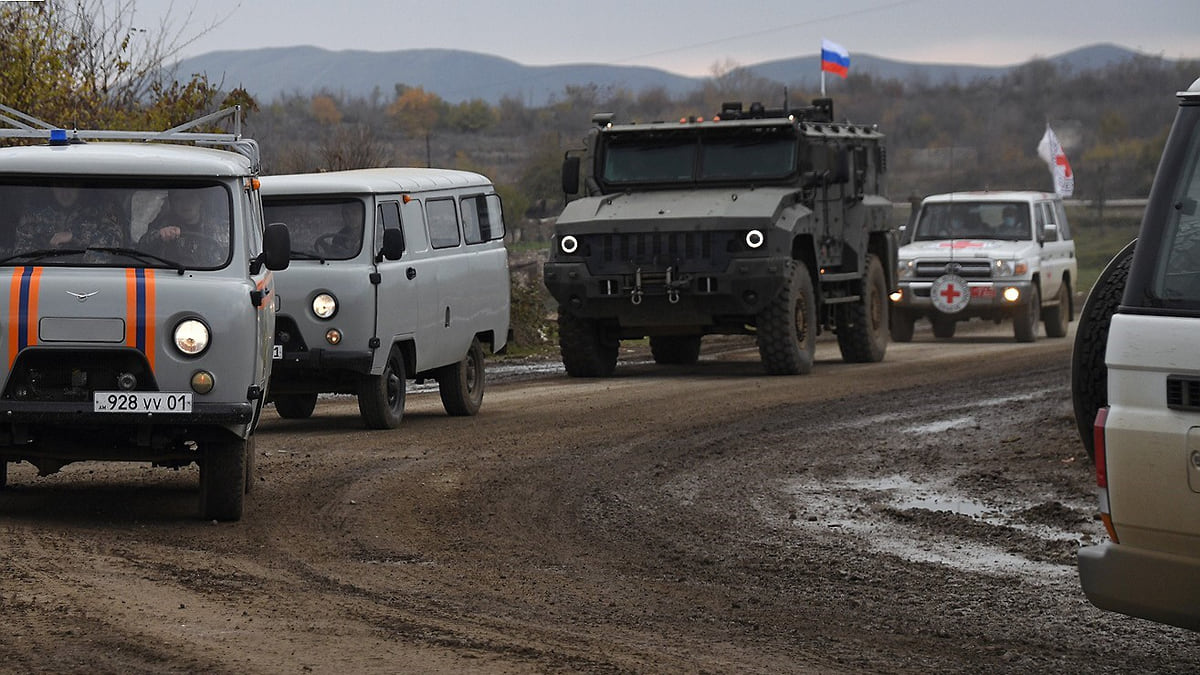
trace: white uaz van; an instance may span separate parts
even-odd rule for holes
[[[289,269],[278,275],[279,311],[271,392],[277,412],[285,418],[306,418],[313,414],[318,393],[357,394],[360,413],[369,428],[394,428],[402,419],[407,379],[437,379],[445,410],[452,415],[473,415],[479,410],[484,390],[484,344],[496,353],[505,347],[509,326],[510,287],[501,203],[489,179],[467,171],[409,168],[381,168],[311,174],[270,176],[261,179],[266,221],[286,223],[292,237],[292,260]]]

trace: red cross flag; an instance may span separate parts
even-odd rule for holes
[[[1063,197],[1069,197],[1073,195],[1074,181],[1073,173],[1066,156],[1059,141],[1048,123],[1046,130],[1037,147],[1038,154],[1047,164],[1052,174],[1056,193]]]

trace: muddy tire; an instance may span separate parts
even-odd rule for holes
[[[360,414],[369,429],[389,429],[397,427],[402,419],[405,405],[406,377],[403,356],[398,346],[392,345],[383,371],[380,375],[363,377],[359,384],[358,403]]]
[[[484,352],[477,338],[472,342],[464,358],[458,362],[439,369],[437,377],[441,399],[445,410],[450,416],[474,416],[479,410],[483,399],[485,380]]]
[[[1034,342],[1037,338],[1038,326],[1041,314],[1040,292],[1036,283],[1031,286],[1029,302],[1022,306],[1014,317],[1014,336],[1017,342]]]
[[[914,336],[916,317],[908,311],[897,309],[893,309],[889,318],[889,333],[892,341],[904,343],[911,342]]]
[[[242,518],[247,480],[247,452],[251,445],[250,440],[237,438],[232,440],[214,440],[205,443],[200,462],[200,514],[204,520],[236,521]]]
[[[7,460],[0,459],[0,490],[4,490],[7,486],[8,464]]]
[[[607,377],[612,375],[616,367],[619,345],[619,339],[605,335],[597,321],[576,317],[564,308],[560,308],[558,317],[560,350],[563,363],[567,373],[573,377]]]
[[[1043,310],[1042,317],[1047,337],[1056,338],[1065,337],[1068,332],[1071,315],[1070,305],[1071,299],[1071,290],[1069,284],[1064,280],[1060,287],[1057,297],[1057,304],[1051,307],[1047,307]]]
[[[930,317],[933,335],[937,338],[951,338],[955,336],[957,323],[954,319],[941,316],[936,314]]]
[[[1097,279],[1080,312],[1072,354],[1071,373],[1072,398],[1076,423],[1081,440],[1089,456],[1094,459],[1093,425],[1097,411],[1108,403],[1107,392],[1107,369],[1105,363],[1106,346],[1111,320],[1121,302],[1133,257],[1135,241],[1130,243],[1111,260]]]
[[[837,316],[836,331],[842,359],[848,363],[862,363],[882,361],[886,353],[889,337],[889,313],[886,278],[880,260],[874,255],[867,255],[865,273],[860,302],[840,306]]]
[[[699,359],[701,344],[701,336],[651,336],[650,341],[651,353],[656,363],[667,365],[686,365],[695,364]]]
[[[782,290],[757,317],[757,340],[760,356],[767,373],[773,375],[795,375],[811,373],[815,352],[816,322],[816,305],[812,280],[806,265],[799,260],[788,267],[788,277]]]
[[[306,419],[312,416],[317,400],[317,393],[309,394],[284,394],[275,396],[274,401],[277,414],[283,419]]]

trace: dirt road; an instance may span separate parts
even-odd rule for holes
[[[268,413],[257,440],[259,480],[239,524],[194,521],[196,472],[82,463],[42,479],[27,465],[14,465],[0,504],[5,549],[0,571],[0,670],[14,672],[805,672],[1192,672],[1200,660],[1200,639],[1192,633],[1101,612],[1089,606],[1079,589],[1073,558],[1079,544],[1100,540],[1090,468],[1073,432],[1068,385],[1069,339],[1017,344],[1003,327],[946,341],[919,334],[913,344],[892,345],[883,364],[843,365],[833,343],[821,342],[812,376],[765,378],[752,348],[708,355],[694,368],[623,363],[612,380],[572,380],[552,373],[491,384],[477,418],[446,418],[436,393],[411,394],[405,421],[395,432],[365,432],[352,399],[323,400],[313,420],[283,421]]]

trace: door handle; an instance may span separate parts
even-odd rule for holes
[[[414,279],[417,275],[416,269],[412,267],[408,267],[406,270],[406,277],[410,280]]]

